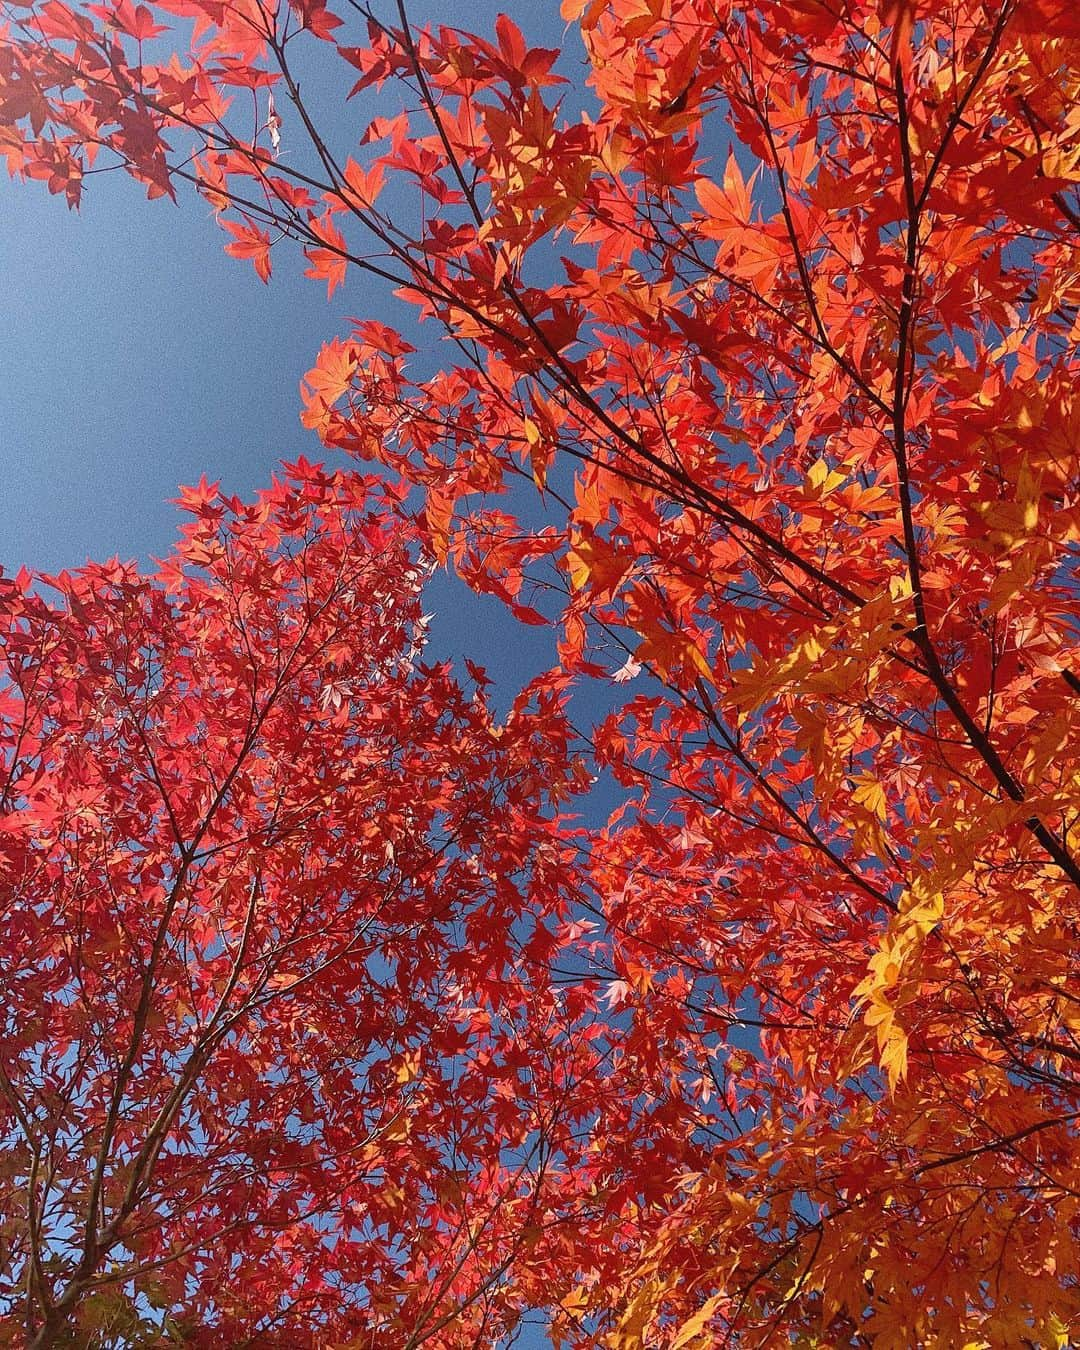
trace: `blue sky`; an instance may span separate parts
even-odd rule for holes
[[[0,341],[0,448],[4,493],[0,519],[0,563],[7,572],[24,565],[51,572],[115,554],[145,563],[168,550],[180,518],[168,499],[205,473],[229,491],[250,497],[284,457],[334,460],[299,423],[298,383],[313,363],[321,342],[346,330],[349,315],[377,318],[403,329],[419,347],[426,367],[439,358],[437,329],[416,330],[410,311],[370,278],[353,272],[328,305],[324,285],[303,278],[304,259],[285,240],[274,252],[274,278],[267,288],[249,265],[223,255],[224,236],[206,204],[183,192],[179,204],[146,201],[142,187],[120,172],[90,177],[83,206],[76,214],[37,184],[0,183]],[[431,584],[432,654],[472,658],[485,666],[506,695],[553,660],[553,633],[515,625],[492,598],[479,599],[443,572]],[[491,33],[496,13],[509,11],[534,45],[561,46],[566,32],[556,6],[473,0],[452,14],[443,6],[413,4],[409,10]],[[340,78],[315,92],[324,121],[338,135],[354,141],[364,110],[333,96],[349,87]]]

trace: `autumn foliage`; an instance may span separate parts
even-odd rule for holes
[[[9,1309],[9,1344],[21,1322],[33,1344],[52,1344],[71,1325],[88,1345],[148,1342],[156,1309],[173,1337],[294,1347],[365,1332],[365,1344],[403,1345],[452,1312],[471,1327],[470,1302],[547,1205],[577,1060],[557,999],[532,953],[535,919],[559,908],[558,847],[543,820],[574,775],[557,717],[530,718],[523,698],[509,719],[496,724],[480,694],[465,695],[444,667],[422,665],[421,566],[412,529],[357,476],[331,476],[302,464],[251,507],[223,501],[211,484],[183,495],[193,519],[178,550],[152,578],[115,563],[63,575],[31,590],[26,576],[4,583],[4,995],[8,1018],[0,1076],[8,1150],[2,1184],[7,1289],[25,1292],[25,1308]],[[483,1208],[460,1179],[483,1169]]]
[[[156,581],[102,568],[60,582],[60,607],[23,585],[8,592],[5,859],[20,899],[5,918],[6,1000],[25,1028],[4,1050],[11,1284],[41,1345],[105,1283],[154,1265],[159,1304],[201,1344],[274,1343],[276,1310],[310,1311],[328,1345],[495,1345],[528,1307],[546,1311],[556,1344],[681,1349],[719,1345],[1063,1347],[1080,1331],[1079,596],[1080,11],[1056,0],[563,0],[589,79],[500,16],[490,35],[412,26],[404,8],[202,0],[89,6],[8,3],[0,66],[0,143],[12,169],[79,203],[88,167],[119,161],[156,197],[197,190],[264,281],[301,246],[309,274],[333,291],[358,270],[394,286],[457,345],[432,377],[404,337],[365,319],[324,343],[303,386],[303,421],[331,448],[383,465],[419,532],[364,547],[422,550],[558,638],[558,661],[501,729],[438,668],[405,672],[419,573],[402,558],[400,614],[349,552],[337,504],[353,479],[311,476],[231,514],[205,494],[178,560]],[[558,816],[585,752],[626,790],[623,806],[595,829]],[[198,1242],[231,1232],[270,1282],[241,1309],[214,1282]],[[572,746],[559,701],[571,683],[613,678],[626,700]],[[303,99],[313,70],[367,108],[360,136],[320,124]],[[272,1085],[295,1078],[302,1107],[289,1127]],[[205,1055],[261,1068],[208,1083]],[[282,556],[281,530],[311,541]],[[209,1092],[237,1115],[208,1118]]]

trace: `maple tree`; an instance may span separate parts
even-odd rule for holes
[[[325,344],[304,385],[304,420],[328,446],[380,462],[423,495],[421,524],[433,553],[527,622],[557,625],[562,675],[625,682],[628,701],[589,734],[594,755],[629,792],[606,828],[563,838],[583,845],[590,886],[576,895],[557,958],[583,1035],[610,1042],[608,1090],[594,1094],[579,1218],[545,1249],[543,1288],[556,1340],[621,1347],[723,1344],[1064,1345],[1078,1325],[1079,1149],[1077,630],[1080,89],[1080,16],[1054,0],[564,0],[588,56],[588,89],[567,88],[554,51],[533,48],[506,16],[490,37],[410,26],[406,10],[212,0],[90,6],[8,4],[0,67],[0,136],[10,167],[79,202],[86,169],[111,156],[160,197],[191,183],[218,211],[232,252],[269,280],[275,251],[295,240],[331,292],[356,268],[394,284],[457,343],[458,356],[432,377],[414,373],[403,337],[363,319]],[[376,110],[360,136],[340,147],[301,97],[302,62],[318,58]],[[190,51],[151,56],[175,20],[195,24]]]
[[[3,582],[2,809],[4,1043],[0,1066],[3,1343],[36,1346],[183,1343],[286,1345],[444,1343],[449,1323],[480,1339],[512,1306],[498,1282],[528,1233],[551,1220],[575,1109],[559,1102],[571,1090],[588,1102],[557,995],[530,954],[570,878],[549,817],[578,774],[556,714],[529,712],[526,696],[498,723],[479,691],[467,696],[444,665],[424,665],[420,589],[426,570],[412,527],[362,479],[298,465],[252,506],[226,500],[208,483],[183,495],[192,518],[179,548],[152,577],[115,562],[35,582],[28,573]]]

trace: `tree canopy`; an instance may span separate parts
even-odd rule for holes
[[[301,466],[249,508],[194,489],[186,543],[156,578],[99,568],[58,580],[58,604],[21,579],[5,598],[5,861],[16,898],[4,917],[5,1004],[22,1029],[3,1048],[10,1321],[51,1346],[116,1289],[150,1329],[199,1344],[296,1344],[305,1318],[317,1345],[501,1344],[528,1308],[546,1311],[554,1344],[681,1349],[712,1346],[1065,1346],[1080,1326],[1079,666],[1078,641],[1080,14],[1044,0],[563,0],[587,56],[587,80],[501,15],[488,35],[411,24],[404,6],[212,0],[87,5],[6,3],[0,58],[0,142],[11,168],[79,204],[90,168],[120,163],[156,198],[196,191],[216,209],[231,253],[267,280],[298,248],[331,293],[356,271],[395,288],[453,348],[434,373],[409,338],[362,317],[324,342],[302,387],[303,420],[328,447],[380,466],[387,485]],[[430,560],[558,635],[558,655],[501,722],[420,652],[419,586]],[[568,689],[613,679],[626,700],[593,728],[569,726]],[[320,120],[312,80],[371,110],[351,137]],[[600,770],[614,775],[626,800],[598,825],[575,797]]]

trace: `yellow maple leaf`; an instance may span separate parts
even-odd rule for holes
[[[534,483],[542,492],[546,486],[547,472],[550,456],[544,443],[543,435],[537,423],[531,417],[525,417],[523,423],[525,436],[529,449],[530,464]]]
[[[870,775],[861,775],[852,781],[855,785],[852,795],[853,802],[864,807],[883,822],[887,819],[886,794],[880,783]]]
[[[671,1350],[686,1350],[704,1331],[707,1325],[723,1300],[723,1293],[714,1295],[705,1302],[699,1310],[683,1323],[671,1344]]]
[[[890,1091],[895,1091],[899,1083],[906,1077],[908,1060],[908,1038],[905,1032],[894,1022],[890,1028],[888,1036],[880,1052],[880,1065],[887,1075]]]

